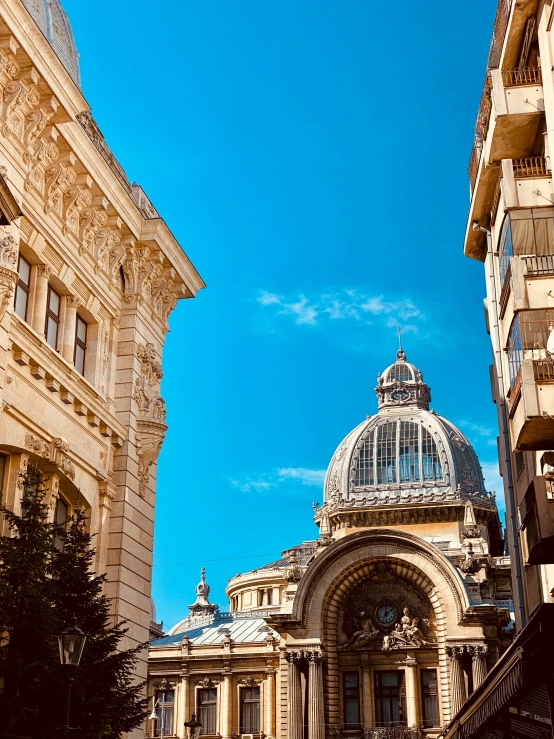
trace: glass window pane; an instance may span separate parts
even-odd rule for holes
[[[25,321],[27,316],[28,294],[20,285],[17,285],[15,293],[14,309],[17,315]]]
[[[437,675],[436,670],[428,669],[421,671],[422,700],[423,720],[424,728],[430,728],[439,726],[437,688]]]
[[[371,430],[368,436],[364,441],[359,454],[358,463],[356,473],[355,486],[375,485],[374,472],[374,430]]]
[[[397,422],[387,422],[378,428],[377,433],[377,484],[391,484],[397,482],[396,457],[396,438]]]
[[[419,481],[419,425],[415,423],[402,421],[401,424],[399,447],[399,468],[400,482],[408,482]]]
[[[55,314],[55,316],[59,317],[60,303],[60,298],[58,294],[52,289],[50,289],[49,294],[49,302],[48,306],[51,312]]]
[[[86,343],[87,325],[84,320],[77,316],[77,320],[76,333],[78,339],[84,343]]]
[[[19,279],[28,287],[30,283],[30,269],[31,269],[30,265],[24,258],[20,256],[19,259],[18,271],[19,275]]]
[[[55,349],[57,348],[57,330],[58,326],[54,319],[49,316],[47,317],[46,332],[46,339],[49,344]]]
[[[77,371],[84,375],[85,355],[85,350],[81,346],[77,345],[75,347],[75,360],[74,364]]]
[[[443,480],[443,473],[438,451],[436,444],[432,437],[431,433],[426,429],[422,429],[422,455],[423,481]]]

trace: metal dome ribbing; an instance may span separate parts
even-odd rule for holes
[[[332,459],[327,472],[324,492],[326,501],[347,501],[352,505],[394,505],[406,503],[437,502],[466,498],[492,503],[493,499],[486,491],[478,459],[469,441],[456,426],[429,409],[430,391],[418,369],[407,362],[404,352],[400,349],[395,363],[378,376],[378,384],[375,390],[378,398],[378,413],[366,419],[342,441]]]
[[[39,28],[50,44],[58,57],[76,84],[80,85],[80,76],[78,58],[78,54],[70,24],[66,14],[59,0],[21,0]]]

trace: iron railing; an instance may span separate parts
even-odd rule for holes
[[[528,256],[522,257],[525,264],[525,271],[528,276],[554,275],[554,255],[545,255],[543,256]]]
[[[541,67],[536,66],[502,70],[503,87],[511,87],[538,84],[542,84],[542,74]]]
[[[532,157],[527,157],[513,160],[513,165],[514,177],[517,179],[550,176],[551,173],[549,157],[543,156],[536,156]]]
[[[511,290],[511,262],[509,262],[505,273],[500,295],[499,302],[499,308],[500,318],[504,318],[503,317],[505,313],[509,297]]]
[[[491,225],[494,225],[496,218],[500,201],[501,193],[502,170],[500,168],[495,188],[491,209]]]
[[[491,47],[496,51],[499,60],[501,55],[506,35],[511,10],[514,0],[499,0],[496,13],[493,29],[493,34],[491,43]]]
[[[468,169],[468,174],[470,182],[471,192],[473,193],[475,187],[479,166],[480,159],[482,151],[483,141],[477,142],[477,140],[474,144],[471,154],[470,161]]]
[[[534,377],[536,382],[554,382],[554,362],[550,359],[540,359],[538,360],[533,360]]]

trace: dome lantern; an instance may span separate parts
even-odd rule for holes
[[[396,408],[400,406],[414,406],[428,410],[431,399],[429,386],[424,383],[421,371],[411,364],[407,362],[405,353],[401,347],[397,353],[395,363],[391,365],[377,378],[378,384],[375,390],[378,400],[378,411],[389,408]]]

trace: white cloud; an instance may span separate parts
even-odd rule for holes
[[[257,476],[247,476],[242,479],[229,479],[231,486],[244,493],[263,493],[267,491],[284,485],[299,484],[303,486],[313,486],[322,487],[326,472],[325,470],[318,470],[303,468],[279,468],[269,473],[261,474]]]
[[[326,470],[315,470],[303,468],[281,468],[277,470],[278,474],[281,479],[296,479],[301,481],[303,485],[322,486],[325,478]]]
[[[295,323],[315,326],[324,319],[333,320],[349,320],[368,323],[370,317],[382,318],[387,326],[395,326],[400,322],[404,323],[408,320],[422,321],[425,317],[421,310],[409,299],[405,298],[394,300],[387,299],[382,295],[375,295],[352,289],[348,289],[330,293],[326,293],[310,296],[303,293],[296,295],[285,297],[266,291],[261,291],[256,301],[265,308],[274,307],[275,315],[292,317]],[[417,324],[413,322],[407,326],[402,325],[404,331],[418,332]]]

